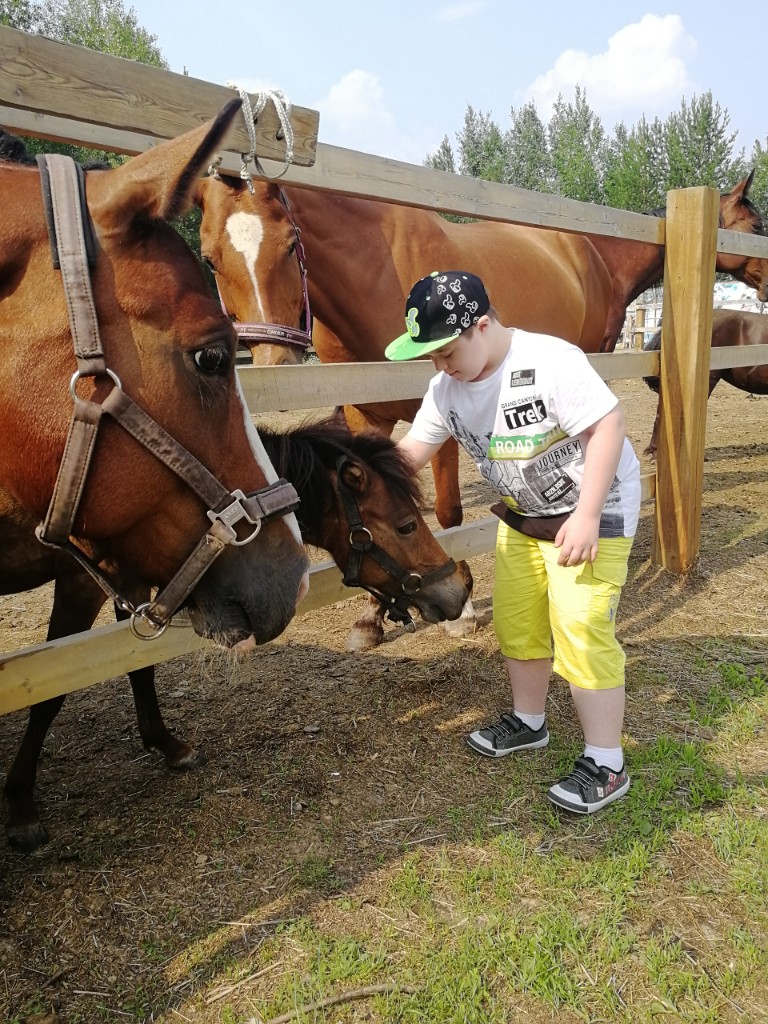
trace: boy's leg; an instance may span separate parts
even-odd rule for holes
[[[615,620],[622,587],[626,579],[627,563],[632,541],[624,538],[601,539],[598,556],[594,563],[576,567],[559,567],[548,558],[552,596],[551,614],[556,653],[554,668],[569,682],[585,741],[584,751],[569,774],[549,790],[548,796],[554,803],[578,813],[591,813],[624,795],[631,784],[623,764],[622,735],[625,702],[624,679],[625,655],[615,636]]]
[[[544,710],[551,669],[551,643],[548,610],[546,569],[536,542],[501,523],[498,530],[496,553],[496,571],[493,600],[494,624],[511,686],[513,709],[503,714],[498,722],[471,733],[467,742],[474,751],[489,757],[499,757],[517,751],[545,747],[550,740],[544,719]]]

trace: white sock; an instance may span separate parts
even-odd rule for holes
[[[545,714],[528,714],[515,711],[516,717],[534,731],[538,731],[544,725],[545,719]]]
[[[624,763],[623,751],[621,747],[615,748],[603,748],[586,744],[585,745],[583,756],[591,758],[598,767],[603,766],[615,772],[619,772],[622,768]]]

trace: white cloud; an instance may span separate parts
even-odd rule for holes
[[[688,74],[686,60],[695,52],[696,42],[685,30],[679,15],[657,16],[649,13],[638,22],[626,26],[611,36],[605,52],[591,55],[583,51],[567,50],[559,56],[553,68],[536,79],[526,90],[526,100],[533,100],[542,119],[548,121],[558,95],[571,102],[577,83],[585,90],[588,104],[605,120],[611,117],[631,123],[641,114],[651,118],[667,112],[678,105],[683,95],[695,92],[695,86]]]
[[[315,105],[320,113],[320,141],[331,144],[392,157],[396,138],[395,117],[387,107],[381,83],[376,75],[356,68],[346,74],[332,86],[325,96],[317,100]]]
[[[440,9],[435,16],[435,21],[440,22],[451,22],[464,19],[475,15],[479,13],[488,6],[488,0],[466,0],[466,2],[456,3]]]

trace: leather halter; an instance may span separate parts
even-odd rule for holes
[[[240,490],[229,491],[191,454],[124,393],[118,375],[106,366],[98,329],[97,315],[89,273],[88,248],[93,262],[96,255],[93,227],[85,204],[83,170],[69,157],[57,154],[37,156],[55,268],[61,270],[77,367],[69,385],[74,407],[58,477],[45,520],[36,529],[36,536],[46,545],[67,551],[95,578],[105,592],[131,617],[131,629],[138,638],[150,639],[160,635],[206,571],[227,545],[239,546],[254,540],[266,520],[294,511],[300,502],[293,485],[282,479],[247,496]],[[101,420],[106,414],[189,485],[204,502],[212,524],[168,585],[152,600],[136,607],[117,593],[101,569],[70,537],[85,485]],[[101,404],[79,399],[75,386],[81,377],[108,377],[114,386]],[[239,539],[234,526],[244,520],[252,529],[247,538]],[[139,631],[139,619],[149,632]]]
[[[395,622],[403,623],[410,632],[416,628],[409,610],[413,597],[426,587],[456,572],[456,564],[451,558],[443,565],[425,576],[405,569],[374,542],[371,532],[363,523],[358,504],[352,491],[343,481],[342,472],[345,465],[352,460],[343,454],[338,457],[336,464],[339,491],[349,527],[350,555],[343,581],[344,586],[363,588],[381,602],[388,618]],[[400,584],[402,593],[395,599],[374,588],[361,583],[360,576],[363,558],[367,555],[372,558]]]
[[[284,205],[295,234],[295,249],[301,276],[303,296],[302,317],[305,326],[301,330],[286,325],[263,322],[243,322],[233,319],[232,322],[241,343],[267,343],[292,345],[305,349],[311,345],[311,316],[307,282],[306,258],[300,231],[293,218],[287,197],[283,189],[278,188],[279,201]],[[219,296],[222,308],[226,315],[230,316],[219,291]]]

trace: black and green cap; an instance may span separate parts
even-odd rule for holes
[[[412,288],[405,307],[406,333],[392,341],[385,350],[386,358],[394,361],[413,359],[431,352],[444,345],[463,332],[474,326],[491,306],[483,283],[477,276],[465,271],[436,271],[417,282]]]

